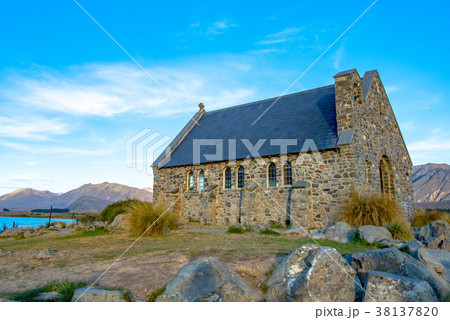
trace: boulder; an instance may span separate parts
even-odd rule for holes
[[[406,242],[401,246],[401,249],[404,249],[406,252],[411,253],[415,252],[420,249],[424,247],[422,243],[416,239],[413,239],[413,240]]]
[[[123,292],[118,290],[111,290],[95,289],[87,287],[88,288],[80,288],[76,290],[72,298],[71,302],[126,302]]]
[[[50,292],[43,292],[41,293],[32,300],[41,301],[56,301],[60,299],[61,299],[62,295],[57,292],[54,291]]]
[[[37,260],[38,259],[46,259],[51,258],[53,257],[53,253],[57,251],[55,250],[53,250],[47,247],[43,249],[36,255]]]
[[[105,228],[108,226],[104,223],[106,222],[100,221],[98,221],[94,223],[94,227],[99,228]]]
[[[407,254],[402,252],[395,248],[387,248],[385,249],[375,250],[350,254],[346,256],[347,260],[350,264],[357,272],[362,283],[366,283],[367,275],[372,271],[378,271],[390,273],[420,280],[427,281],[434,290],[439,298],[442,299],[449,291],[449,289],[446,281],[442,278],[432,269],[426,266],[421,262],[411,257]]]
[[[405,258],[403,254],[398,249],[394,248],[384,248],[386,249],[373,250],[364,252],[360,252],[346,255],[347,262],[357,271],[360,281],[365,284],[368,273],[372,271],[380,271],[395,274],[401,267],[404,263]]]
[[[384,240],[380,240],[379,242],[389,247],[394,247],[398,249],[399,249],[403,246],[404,242],[404,241],[393,239],[382,239]]]
[[[379,227],[371,225],[367,225],[358,228],[357,231],[362,239],[366,240],[367,242],[372,243],[385,239],[392,239],[392,235],[388,229],[383,227]]]
[[[297,234],[302,237],[306,237],[308,235],[308,231],[302,227],[295,227],[297,228],[293,228],[286,230],[282,231],[281,233],[282,235],[291,234]]]
[[[434,291],[428,283],[428,282],[389,273],[373,271],[369,273],[365,287],[365,291],[363,301],[366,302],[438,302],[438,299]]]
[[[446,269],[445,268],[440,261],[430,254],[430,250],[423,248],[421,248],[411,253],[411,256],[422,262],[424,265],[435,270],[438,274],[445,274]]]
[[[347,243],[352,241],[354,237],[354,231],[347,223],[343,222],[339,222],[334,225],[327,227],[323,229],[320,229],[309,235],[311,238],[318,239],[326,239],[342,243]]]
[[[251,230],[257,233],[261,232],[262,231],[269,230],[272,228],[267,224],[256,224],[251,226]]]
[[[449,252],[450,250],[450,239],[445,239],[447,240],[443,240],[443,241],[439,247],[440,250],[441,248],[441,250]]]
[[[31,231],[26,231],[23,235],[25,238],[34,236],[35,234],[36,236],[35,232]]]
[[[130,229],[130,225],[126,215],[124,214],[118,214],[113,221],[109,226],[109,228],[114,229],[119,229],[128,230]]]
[[[241,302],[258,301],[262,299],[260,295],[252,290],[246,282],[233,270],[221,264],[215,259],[211,257],[206,257],[192,261],[181,268],[173,280],[168,285],[164,294],[159,297],[157,301],[189,302],[200,301],[205,301],[216,302],[214,301],[232,302],[243,301]]]
[[[25,232],[23,229],[19,228],[7,228],[9,229],[5,229],[0,235],[0,237],[11,237],[20,236],[24,234]]]
[[[444,241],[450,239],[450,226],[447,222],[438,220],[439,221],[434,221],[422,227],[419,231],[417,235],[417,239],[423,243],[427,248],[434,249],[438,249]]]
[[[268,282],[269,289],[265,299],[268,301],[321,301],[326,302],[337,301],[355,301],[361,288],[361,284],[357,278],[355,270],[350,266],[334,248],[325,247],[321,247],[315,244],[304,244],[295,250],[281,262],[271,277]]]

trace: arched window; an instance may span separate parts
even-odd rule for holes
[[[287,161],[284,166],[284,184],[287,185],[292,185],[292,166],[290,162],[288,161]]]
[[[192,171],[189,171],[187,177],[187,189],[190,190],[194,190],[194,175]]]
[[[237,175],[237,182],[238,188],[243,188],[245,184],[245,171],[243,166],[241,166],[238,168]]]
[[[198,190],[200,191],[204,190],[204,170],[200,170],[199,175]]]
[[[380,165],[379,169],[380,173],[380,183],[381,193],[386,195],[395,196],[394,177],[393,167],[392,166],[387,156],[383,156],[380,161]]]
[[[366,169],[366,184],[371,184],[371,166],[369,161],[367,160],[365,161]]]
[[[277,177],[276,168],[275,164],[271,163],[268,166],[267,177],[267,181],[268,187],[276,187],[277,185]]]
[[[232,183],[232,178],[231,169],[227,167],[224,172],[224,189],[231,189]]]

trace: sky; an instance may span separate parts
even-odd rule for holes
[[[414,165],[450,162],[450,85],[448,55],[450,45],[448,40],[450,3],[446,1],[286,1],[282,2],[268,1],[160,1],[132,0],[122,1],[54,0],[32,1],[15,0],[3,3],[0,15],[0,195],[25,187],[63,193],[86,183],[114,182],[141,188],[153,186],[151,171],[145,169],[151,161],[184,126],[198,109],[200,101],[208,111],[280,95],[308,70],[286,93],[293,93],[335,83],[333,77],[339,71],[356,68],[361,76],[368,70],[377,69],[386,89]],[[146,157],[139,153],[148,140],[155,143]],[[132,141],[143,142],[131,149]],[[354,23],[369,7],[368,11]]]

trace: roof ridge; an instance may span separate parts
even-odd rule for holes
[[[276,97],[269,98],[261,100],[255,101],[250,102],[238,105],[222,108],[206,112],[206,114],[209,114],[222,111],[228,110],[230,109],[243,107],[255,104],[260,103],[266,102],[275,99],[276,99],[280,96],[276,96]],[[298,95],[310,92],[335,86],[334,84],[330,85],[315,88],[286,95],[281,96],[280,98]]]

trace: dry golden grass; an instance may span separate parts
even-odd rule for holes
[[[398,240],[409,241],[413,239],[414,239],[414,235],[413,235],[411,227],[409,223],[406,219],[396,219],[391,223],[387,225],[387,227],[391,233],[394,239]]]
[[[415,210],[415,215],[412,224],[413,227],[421,227],[433,221],[441,220],[450,223],[450,215],[440,211],[432,211],[430,212],[425,210],[421,208],[419,208]]]
[[[365,193],[356,191],[352,191],[347,199],[341,215],[341,221],[344,221],[353,227],[357,227],[365,225],[385,226],[397,219],[404,219],[405,217],[402,209],[399,203],[391,197],[373,193]]]
[[[163,205],[153,204],[149,202],[138,202],[131,205],[127,210],[127,214],[129,215],[130,229],[131,234],[135,236],[151,236],[164,235],[166,228],[175,229],[177,226],[177,221],[173,214],[167,212]]]

